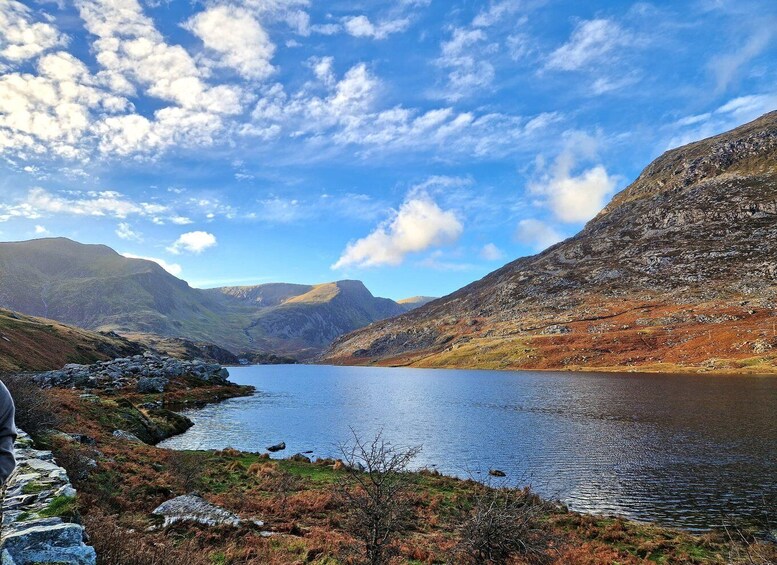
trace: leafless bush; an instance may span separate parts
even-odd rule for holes
[[[351,534],[365,543],[367,562],[371,565],[386,564],[394,550],[393,543],[396,537],[409,529],[413,519],[412,504],[408,495],[414,484],[413,477],[408,471],[409,464],[420,453],[421,447],[400,449],[387,442],[380,433],[369,443],[362,441],[354,431],[352,442],[340,447],[345,465],[336,486],[337,492],[345,504],[348,516],[343,525]]]
[[[458,562],[477,564],[506,564],[510,558],[519,554],[531,563],[544,563],[547,559],[545,551],[548,546],[548,540],[539,523],[543,508],[541,500],[528,489],[492,488],[486,485],[475,499],[472,510],[460,529],[461,540],[457,549]]]
[[[15,404],[16,412],[15,422],[18,426],[33,437],[37,437],[58,425],[58,419],[53,408],[53,402],[50,392],[37,386],[29,375],[20,374],[4,376],[3,381],[10,392]]]
[[[204,454],[198,452],[186,451],[175,451],[170,454],[168,461],[170,471],[181,483],[186,492],[190,492],[199,488],[205,469],[205,461]]]

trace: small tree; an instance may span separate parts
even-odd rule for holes
[[[186,492],[194,491],[199,487],[206,467],[205,454],[194,451],[173,451],[169,456],[169,468],[172,473],[181,483]]]
[[[528,489],[518,490],[507,488],[492,488],[486,485],[477,496],[470,514],[460,529],[461,539],[458,549],[460,561],[476,564],[504,564],[514,555],[522,553],[531,563],[543,563],[546,559],[545,550],[547,546],[547,538],[538,526],[538,519],[542,509],[542,502]]]
[[[408,471],[409,464],[421,451],[420,447],[400,449],[385,441],[380,431],[370,443],[363,442],[353,430],[353,442],[340,446],[345,465],[336,486],[339,496],[345,501],[348,511],[345,527],[350,533],[365,543],[367,562],[371,565],[380,565],[388,562],[394,538],[409,528],[412,515],[412,504],[408,495],[414,483]]]

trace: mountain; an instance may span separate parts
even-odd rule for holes
[[[338,339],[323,357],[327,362],[396,365],[546,369],[569,368],[625,368],[645,370],[699,370],[776,371],[777,348],[777,111],[729,132],[666,152],[652,163],[575,236],[535,256],[521,258],[452,294],[393,319],[383,321]]]
[[[0,309],[0,373],[20,371],[38,371],[58,369],[69,363],[82,363],[87,364],[142,353],[144,347],[113,334],[101,334],[61,324],[55,321],[27,316],[6,310]]]
[[[397,301],[400,305],[404,306],[407,311],[409,311],[422,306],[436,299],[436,297],[420,296],[415,296],[408,298],[402,299]]]
[[[86,245],[62,238],[48,238],[22,242],[0,243],[0,307],[50,319],[92,330],[111,331],[181,354],[196,350],[208,353],[208,343],[229,350],[225,353],[212,348],[208,354],[226,359],[231,354],[254,359],[259,354],[275,354],[304,358],[316,355],[336,337],[381,319],[403,313],[405,308],[390,300],[374,297],[359,281],[342,281],[320,285],[273,284],[204,290],[192,288],[151,261],[127,258],[102,245]]]
[[[337,337],[376,321],[404,313],[407,309],[392,300],[374,297],[360,281],[343,280],[338,282],[315,285],[296,285],[276,283],[247,287],[231,287],[216,289],[212,291],[239,303],[244,307],[252,310],[252,320],[245,330],[245,334],[256,347],[281,355],[292,355],[304,360],[317,355]]]

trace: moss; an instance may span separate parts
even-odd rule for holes
[[[24,485],[22,489],[22,494],[36,494],[48,489],[48,485],[40,483],[31,482]]]
[[[39,514],[44,517],[52,517],[73,518],[77,516],[77,505],[75,497],[62,495],[56,497],[50,501],[46,508],[44,508]]]

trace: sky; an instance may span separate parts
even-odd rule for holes
[[[695,0],[664,2],[501,0],[318,1],[314,0],[6,0],[0,3],[0,241],[64,236],[86,243],[103,243],[128,256],[150,258],[198,288],[276,282],[316,283],[342,279],[361,279],[376,296],[445,295],[519,257],[529,255],[577,232],[654,158],[671,148],[730,129],[777,108],[777,3],[772,0]]]

